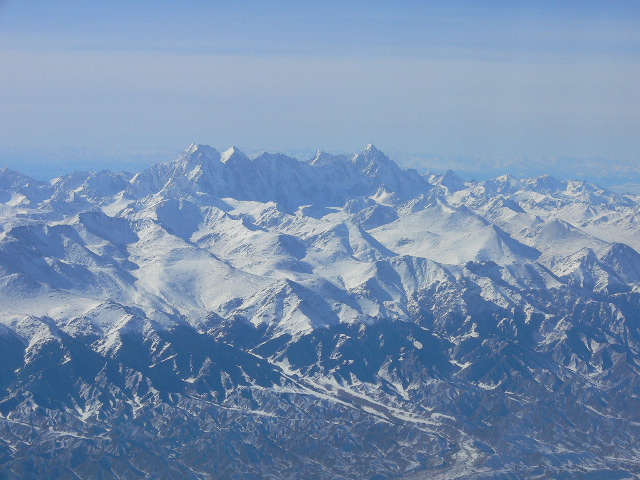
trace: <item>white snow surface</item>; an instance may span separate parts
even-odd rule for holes
[[[0,170],[0,288],[1,322],[13,325],[32,315],[66,330],[90,329],[108,338],[115,329],[131,328],[132,322],[169,326],[182,318],[194,325],[214,316],[238,316],[294,335],[333,323],[373,322],[381,318],[411,318],[414,297],[463,280],[475,283],[485,299],[507,308],[512,305],[535,310],[521,291],[567,286],[602,291],[640,288],[640,205],[637,197],[616,194],[586,182],[556,180],[547,176],[521,180],[507,175],[486,182],[465,182],[453,173],[421,175],[412,170],[404,171],[371,144],[360,154],[334,156],[321,152],[308,163],[278,154],[264,154],[252,160],[235,147],[220,153],[212,147],[192,144],[172,163],[155,165],[135,175],[105,171],[94,173],[77,172],[42,183],[7,169]],[[441,300],[455,305],[456,299],[450,296]]]

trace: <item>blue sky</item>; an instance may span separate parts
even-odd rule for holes
[[[331,152],[356,151],[371,141],[386,152],[427,157],[477,159],[500,166],[511,159],[544,160],[553,167],[553,158],[600,159],[632,166],[640,163],[640,2],[539,2],[295,1],[176,2],[164,1],[70,1],[0,0],[0,147],[34,149],[67,147],[138,152],[151,149],[174,152],[194,141],[224,148],[235,144],[247,150],[300,150],[320,148]]]

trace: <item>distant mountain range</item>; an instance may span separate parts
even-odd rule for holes
[[[221,153],[209,146],[193,144],[172,162],[153,165],[139,173],[76,172],[43,182],[6,168],[0,170],[0,478],[353,479],[638,479],[640,469],[640,196],[618,194],[584,181],[559,181],[548,175],[523,180],[507,175],[481,182],[465,181],[452,172],[424,175],[401,168],[371,144],[355,156],[319,153],[307,163],[281,154],[264,153],[252,159],[234,147]]]

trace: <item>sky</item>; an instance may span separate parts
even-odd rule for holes
[[[209,144],[221,150],[237,144],[242,150],[357,152],[369,143],[419,169],[447,163],[462,171],[474,165],[498,170],[506,166],[586,164],[621,169],[632,183],[640,178],[640,1],[544,1],[333,1],[139,1],[0,0],[0,163],[20,163],[24,171],[41,156],[55,163],[55,152],[86,152],[69,158],[88,170],[112,159],[137,158],[140,163],[184,149],[192,142]]]

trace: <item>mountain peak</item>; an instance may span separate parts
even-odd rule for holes
[[[222,153],[221,157],[221,161],[226,164],[238,162],[249,161],[248,156],[241,151],[238,147],[233,146]]]
[[[214,148],[208,145],[201,144],[191,143],[189,147],[184,151],[184,153],[191,156],[195,154],[201,154],[208,158],[214,158],[219,155],[218,151]]]
[[[194,153],[198,150],[199,146],[200,145],[193,142],[185,149],[185,153],[190,154]]]
[[[321,166],[331,164],[343,157],[339,155],[332,155],[322,151],[318,150],[314,158],[309,162],[313,166]]]
[[[383,159],[389,162],[392,162],[383,152],[378,149],[372,144],[368,144],[362,152],[357,155],[365,158],[376,159]]]
[[[365,148],[364,152],[366,153],[371,152],[376,153],[380,153],[380,152],[373,144],[369,143]]]
[[[449,169],[445,173],[442,178],[440,184],[448,188],[450,192],[453,192],[461,190],[465,188],[464,180],[457,175],[453,170]]]
[[[550,193],[564,190],[566,186],[563,182],[556,179],[548,174],[546,174],[530,179],[528,182],[532,188],[536,191],[540,193]]]
[[[220,159],[220,153],[213,147],[206,145],[192,143],[178,158],[175,165],[180,166],[179,168],[186,171],[198,166],[203,163],[207,163],[216,161]]]
[[[20,172],[5,166],[5,167],[0,168],[0,188],[6,188],[30,185],[43,185],[49,182],[44,182],[36,180],[35,179]]]
[[[399,170],[397,164],[388,157],[381,151],[376,148],[373,144],[368,144],[366,148],[360,153],[353,156],[352,161],[358,168],[364,168],[369,169],[373,168],[377,169],[381,166],[389,167],[394,170]]]

